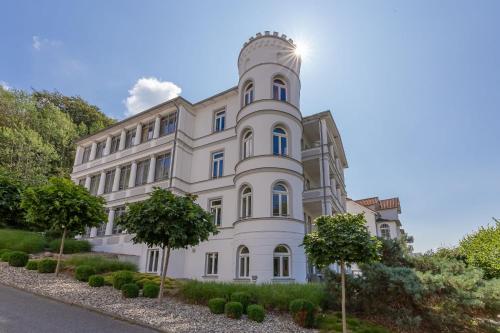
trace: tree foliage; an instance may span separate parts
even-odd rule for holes
[[[15,228],[19,228],[23,227],[23,211],[20,206],[21,202],[21,195],[23,190],[23,186],[20,182],[9,176],[0,172],[0,227]]]

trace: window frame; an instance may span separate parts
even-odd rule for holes
[[[211,179],[216,179],[220,178],[224,176],[224,150],[217,150],[219,151],[212,152],[211,155],[211,169],[210,171]],[[219,154],[222,154],[222,156],[216,158],[215,156]]]
[[[254,136],[252,129],[248,129],[243,132],[241,147],[241,159],[243,160],[253,156]]]
[[[240,191],[240,218],[243,219],[251,218],[252,217],[253,203],[253,189],[248,185],[243,185]],[[249,192],[245,193],[248,188]]]
[[[214,113],[213,132],[216,133],[224,131],[226,128],[225,123],[226,125],[226,109],[224,108],[225,109],[221,109],[214,111]]]
[[[271,192],[271,208],[273,217],[283,217],[290,216],[290,192],[287,185],[282,181],[278,181],[272,185]],[[278,203],[278,213],[275,212],[275,197],[277,197]],[[275,189],[279,186],[283,186],[284,190]],[[283,203],[285,198],[286,211],[284,211]]]
[[[144,160],[138,161],[136,164],[136,169],[135,186],[139,186],[146,185],[148,182],[148,177],[150,170],[150,159],[146,159]]]
[[[104,152],[106,145],[106,140],[95,143],[97,144],[96,145],[96,151],[95,155],[94,160],[101,158],[104,156]]]
[[[156,249],[148,249],[146,258],[147,260],[145,269],[147,273],[158,273],[158,269],[162,268],[161,267],[160,258],[160,251],[157,247]],[[153,262],[150,261],[153,260]]]
[[[121,134],[119,134],[111,137],[110,150],[109,155],[113,154],[119,151],[120,144],[121,138]]]
[[[276,156],[280,156],[284,157],[289,156],[289,142],[288,133],[286,129],[282,126],[281,125],[277,125],[273,127],[272,132],[272,155]],[[276,153],[275,144],[275,138],[277,138],[277,145],[278,153]],[[274,132],[278,130],[281,130],[285,133]],[[284,153],[283,151],[283,141],[285,146]]]
[[[129,184],[131,172],[131,164],[126,164],[128,165],[122,165],[120,168],[120,177],[119,186],[118,190],[125,190],[129,188]],[[127,170],[128,170],[128,172],[124,172]]]
[[[81,164],[86,163],[90,161],[91,147],[92,146],[86,146],[88,147],[84,147],[82,155],[82,160]]]
[[[380,237],[387,240],[391,239],[391,235],[390,228],[389,224],[385,223],[383,223],[379,226],[380,232]],[[384,234],[387,233],[387,235]]]
[[[104,193],[105,194],[111,193],[112,191],[114,180],[116,176],[116,170],[114,169],[110,169],[112,170],[107,170],[105,173]],[[110,177],[110,180],[108,179],[108,175],[112,175]]]
[[[135,128],[130,129],[126,130],[125,135],[125,140],[124,149],[128,149],[134,146],[137,129]]]
[[[222,197],[218,197],[220,198],[215,198],[209,199],[208,203],[209,205],[209,210],[210,212],[213,216],[213,221],[215,225],[215,226],[220,227],[222,224],[222,208],[223,202]],[[217,204],[213,204],[217,202],[220,202]]]
[[[205,276],[218,276],[219,265],[218,264],[218,252],[207,252],[205,255]]]
[[[151,141],[153,138],[154,134],[155,120],[145,123],[141,125],[141,139],[140,144]]]
[[[244,89],[243,106],[246,106],[254,102],[255,94],[255,90],[253,82],[250,82],[246,84]]]
[[[169,179],[170,175],[171,159],[171,155],[170,151],[167,152],[156,156],[155,167],[155,171],[154,180],[155,182]],[[165,168],[165,162],[163,162],[163,167],[160,161],[163,160],[161,159],[168,160],[167,168]],[[159,176],[160,169],[166,170],[166,175],[164,171],[161,176],[160,174]],[[162,168],[159,167],[162,166]]]
[[[100,180],[100,174],[95,174],[90,177],[89,193],[92,195],[96,196],[98,191]],[[95,191],[94,189],[95,187]]]
[[[288,87],[287,83],[283,78],[279,77],[274,77],[272,81],[272,99],[274,100],[287,102],[288,100]],[[280,81],[281,83],[276,82],[276,81]],[[284,94],[284,99],[283,96],[283,92]]]
[[[174,133],[176,129],[177,125],[177,114],[176,112],[172,112],[160,118],[160,131],[159,135],[160,137],[168,135]]]
[[[244,245],[240,246],[240,247],[238,251],[237,270],[238,271],[237,276],[240,279],[250,279],[250,252],[247,246]],[[245,248],[247,251],[246,253],[242,253]]]
[[[119,225],[116,223],[119,218],[124,214],[126,210],[126,206],[116,206],[115,208],[114,206],[115,216],[114,214],[113,227],[111,232],[113,236],[114,235],[125,233],[124,232],[124,230],[123,230],[121,225]]]
[[[292,255],[290,249],[287,245],[281,244],[279,244],[274,248],[273,253],[273,278],[276,279],[287,279],[291,278],[291,269]],[[278,271],[278,275],[276,275],[275,269],[274,264],[275,266],[275,260],[278,259],[279,265]],[[286,257],[287,266],[287,270],[288,274],[284,276],[284,265],[285,259]],[[276,250],[281,247],[282,247],[288,251],[286,252],[277,252]]]

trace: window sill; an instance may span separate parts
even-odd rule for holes
[[[207,279],[218,279],[218,275],[203,275],[202,278]]]
[[[281,283],[285,283],[294,282],[295,280],[294,278],[286,277],[275,277],[271,279],[272,282]]]

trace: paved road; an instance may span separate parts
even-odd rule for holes
[[[123,333],[152,333],[157,331],[155,331],[125,322],[78,307],[55,301],[15,289],[0,285],[0,333],[30,333],[34,332],[39,333],[85,333],[89,332],[110,333],[116,332]]]

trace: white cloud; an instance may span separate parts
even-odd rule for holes
[[[140,78],[135,84],[129,92],[129,96],[124,102],[127,109],[126,116],[130,116],[136,114],[156,105],[179,96],[182,91],[180,87],[173,83],[168,81],[161,81],[154,77],[147,78]]]
[[[61,45],[63,43],[60,41],[54,40],[50,40],[46,38],[41,38],[38,36],[34,35],[32,38],[32,47],[36,50],[40,50],[45,47],[56,47]]]
[[[12,88],[6,83],[8,82],[2,81],[0,81],[0,86],[5,90],[9,90]]]

